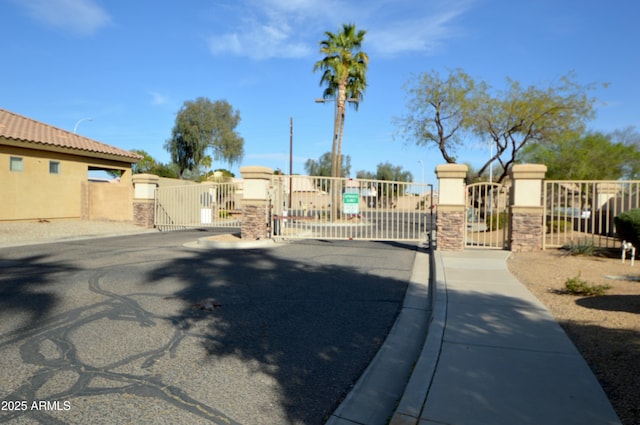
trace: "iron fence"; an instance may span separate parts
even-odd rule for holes
[[[543,241],[543,248],[560,247],[572,243],[592,243],[596,246],[604,248],[617,248],[621,246],[621,242],[616,236],[614,222],[614,218],[624,211],[640,207],[640,181],[587,181],[549,180],[544,183],[543,197],[544,213],[543,217],[545,233]]]

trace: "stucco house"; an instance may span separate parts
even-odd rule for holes
[[[133,221],[132,165],[142,158],[138,155],[14,113],[0,108],[0,221],[9,221],[43,219],[75,219]],[[108,182],[89,181],[89,170],[113,170],[121,172],[120,181]]]

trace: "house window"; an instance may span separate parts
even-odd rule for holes
[[[60,174],[60,162],[58,161],[50,161],[49,166],[49,170],[50,174]]]
[[[20,171],[20,172],[24,170],[24,167],[23,158],[19,157],[12,157],[14,156],[10,157],[10,171]]]

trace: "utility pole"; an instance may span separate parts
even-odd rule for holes
[[[289,208],[292,208],[292,194],[293,190],[292,181],[292,167],[293,159],[292,161],[293,155],[293,119],[294,118],[290,117],[290,144],[289,167]]]

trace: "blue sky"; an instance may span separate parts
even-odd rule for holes
[[[245,140],[245,157],[240,165],[214,164],[214,168],[230,168],[237,174],[241,165],[262,165],[289,171],[289,118],[294,118],[294,173],[304,173],[304,161],[317,158],[331,149],[333,105],[313,102],[322,94],[318,75],[312,72],[313,63],[321,58],[317,45],[327,31],[338,31],[342,23],[351,23],[367,31],[364,47],[370,58],[368,89],[358,111],[347,109],[342,153],[352,156],[352,174],[359,170],[375,171],[377,163],[388,161],[412,172],[416,181],[434,182],[434,167],[443,162],[437,150],[417,147],[410,141],[394,140],[393,117],[406,113],[404,85],[413,75],[437,69],[442,74],[457,67],[497,88],[504,88],[506,76],[525,84],[545,85],[574,70],[580,83],[610,83],[607,89],[597,89],[597,118],[589,124],[590,129],[607,132],[633,125],[640,128],[640,24],[640,3],[636,0],[263,0],[190,0],[182,2],[157,0],[0,0],[2,55],[0,70],[0,107],[71,131],[78,123],[77,133],[121,148],[145,150],[162,163],[171,159],[163,148],[182,102],[204,96],[212,100],[225,99],[242,115],[238,131]],[[470,138],[458,157],[477,166],[489,156],[488,145]]]

